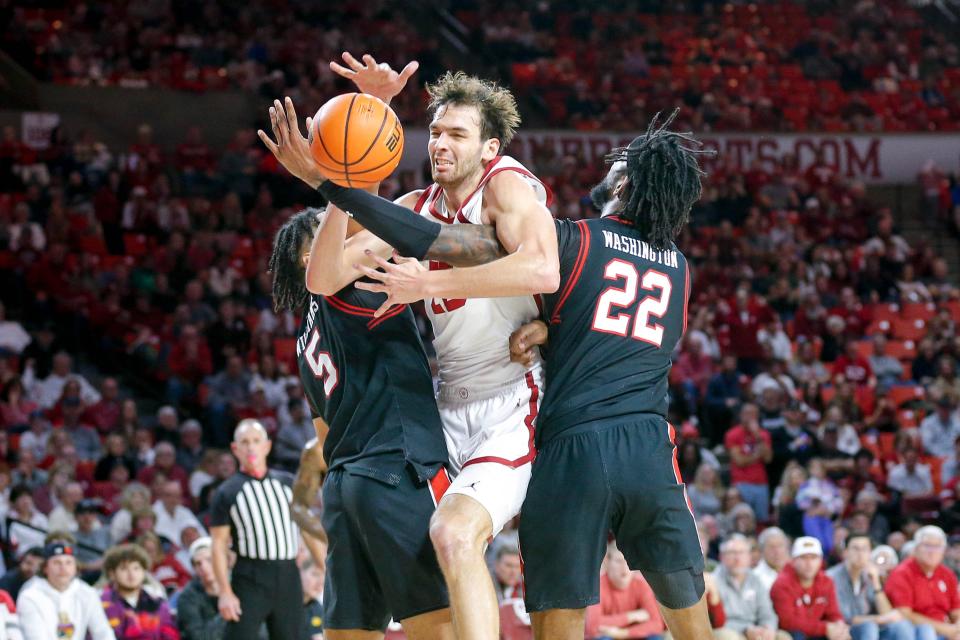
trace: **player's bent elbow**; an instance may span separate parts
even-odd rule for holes
[[[559,289],[561,280],[559,270],[555,265],[542,264],[537,270],[536,278],[537,288],[537,293],[542,293],[547,294],[556,292]]]
[[[306,287],[309,292],[314,295],[331,296],[337,293],[336,283],[331,281],[329,278],[316,277],[312,278],[307,276],[306,281]]]

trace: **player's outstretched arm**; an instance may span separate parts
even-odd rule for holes
[[[378,63],[371,54],[362,55],[362,62],[353,57],[349,52],[342,52],[342,58],[346,66],[341,65],[334,61],[329,62],[332,71],[354,83],[360,92],[368,94],[378,98],[387,104],[402,91],[410,77],[418,70],[420,64],[416,61],[411,61],[398,73],[386,63]]]

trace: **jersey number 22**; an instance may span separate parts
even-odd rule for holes
[[[616,258],[606,265],[604,272],[604,280],[624,280],[623,288],[612,286],[605,289],[598,299],[592,327],[595,331],[627,337],[632,315],[624,313],[612,314],[613,308],[628,308],[637,300],[638,286],[644,290],[654,292],[659,288],[659,295],[650,295],[643,298],[638,305],[632,331],[632,338],[660,347],[663,339],[664,327],[659,324],[650,322],[650,316],[661,318],[666,314],[669,303],[672,286],[670,279],[666,274],[649,268],[641,277],[633,264]]]

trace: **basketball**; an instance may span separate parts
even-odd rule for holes
[[[363,93],[351,93],[338,96],[325,103],[316,113],[310,133],[312,155],[325,175],[336,184],[346,187],[364,188],[381,181],[390,175],[398,165],[404,148],[404,138],[401,124],[393,110],[378,98]]]

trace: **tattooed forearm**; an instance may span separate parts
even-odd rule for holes
[[[427,251],[425,258],[442,261],[456,267],[467,267],[491,262],[507,255],[507,251],[502,246],[497,237],[495,228],[491,225],[457,224],[443,225],[439,235]]]

